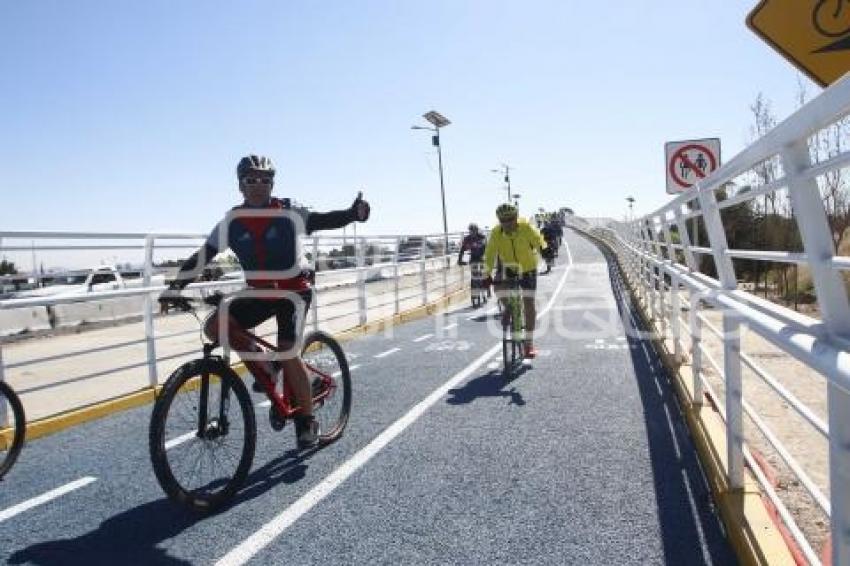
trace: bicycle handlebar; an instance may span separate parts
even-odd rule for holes
[[[188,297],[180,295],[175,295],[160,297],[159,301],[166,305],[172,305],[180,310],[184,312],[192,312],[196,309],[195,305],[200,302],[217,308],[225,296],[220,292],[216,292],[208,296],[198,299],[192,297]]]

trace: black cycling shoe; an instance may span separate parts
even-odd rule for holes
[[[312,415],[309,416],[298,416],[294,419],[297,443],[298,449],[305,449],[312,448],[318,445],[319,441],[319,424]]]

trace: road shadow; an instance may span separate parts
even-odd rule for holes
[[[166,548],[160,548],[160,544],[175,537],[184,530],[207,517],[184,510],[164,497],[113,516],[101,523],[97,529],[77,537],[38,543],[12,553],[8,560],[8,564],[31,564],[41,566],[65,566],[69,564],[102,565],[146,565],[163,566],[190,565],[196,562],[169,556]],[[261,496],[281,483],[294,483],[305,477],[308,466],[305,462],[320,449],[301,452],[292,449],[275,459],[252,471],[243,487],[229,506],[219,511],[217,515],[224,514],[231,508]]]
[[[607,260],[609,277],[622,323],[625,329],[645,421],[663,547],[666,564],[695,565],[699,564],[716,565],[738,564],[716,510],[713,499],[668,374],[654,348],[649,331],[631,300],[623,276],[609,250],[596,244]]]
[[[42,566],[65,566],[69,564],[102,565],[126,564],[165,565],[189,565],[193,562],[168,556],[166,550],[157,545],[172,538],[198,521],[199,517],[176,507],[169,500],[161,499],[136,507],[107,519],[95,530],[75,538],[61,539],[38,543],[12,553],[8,560],[8,564],[32,564]]]
[[[448,390],[447,403],[453,405],[469,404],[479,398],[498,398],[502,397],[508,399],[510,405],[524,406],[526,403],[520,392],[514,387],[506,388],[528,371],[529,367],[520,363],[509,379],[503,375],[502,369],[492,370],[464,383],[464,387]]]

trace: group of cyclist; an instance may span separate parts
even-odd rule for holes
[[[271,195],[277,169],[268,157],[249,155],[239,161],[236,170],[238,187],[244,199],[242,203],[232,208],[211,232],[203,246],[184,263],[176,277],[159,299],[164,308],[184,306],[186,300],[179,292],[203,272],[203,268],[218,254],[229,248],[235,253],[246,275],[246,290],[239,294],[225,311],[213,313],[203,329],[210,341],[219,342],[223,332],[236,352],[254,352],[259,348],[230,329],[250,329],[271,318],[276,317],[278,347],[292,351],[281,363],[283,372],[294,394],[300,412],[295,420],[298,448],[315,447],[320,431],[312,414],[311,391],[306,369],[297,350],[293,349],[303,333],[303,319],[312,299],[315,275],[305,257],[296,257],[298,236],[321,230],[341,228],[353,222],[366,222],[370,214],[370,205],[359,195],[349,208],[323,213],[313,212]],[[468,251],[475,278],[488,292],[492,284],[498,296],[510,280],[517,280],[523,292],[525,323],[524,358],[534,358],[537,354],[534,344],[536,310],[534,297],[537,285],[538,254],[554,254],[559,246],[562,230],[553,219],[545,223],[540,230],[519,216],[517,207],[503,203],[495,210],[499,222],[487,239],[476,224],[471,224],[459,251],[458,262],[462,264],[463,254]],[[275,376],[278,368],[270,361],[252,360],[248,355],[244,362],[253,375]],[[504,298],[499,298],[505,314]],[[498,266],[495,279],[490,276]]]

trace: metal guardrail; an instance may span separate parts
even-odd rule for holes
[[[445,235],[402,235],[361,237],[345,236],[319,236],[302,238],[302,249],[307,252],[317,270],[316,292],[304,325],[315,328],[337,320],[348,320],[350,327],[366,324],[370,312],[380,308],[383,314],[400,314],[403,304],[410,308],[412,300],[423,306],[436,294],[444,296],[467,285],[469,277],[465,270],[453,267],[453,257],[457,252],[462,233],[449,234],[447,254]],[[156,363],[185,353],[157,356],[157,341],[190,333],[196,330],[165,334],[156,332],[156,298],[166,287],[152,283],[157,250],[186,249],[186,256],[200,246],[206,236],[195,234],[87,233],[75,232],[0,232],[0,252],[25,251],[138,250],[144,253],[144,275],[140,286],[124,289],[41,296],[0,300],[0,312],[16,309],[45,308],[78,303],[95,303],[142,297],[144,301],[141,311],[132,314],[144,320],[144,335],[135,340],[39,357],[11,364],[4,364],[2,335],[0,338],[0,381],[5,380],[7,370],[98,352],[106,354],[111,350],[142,343],[146,344],[146,360],[113,369],[117,371],[147,366],[149,388],[160,382]],[[186,291],[201,294],[217,289],[234,290],[244,287],[244,279],[192,283]],[[0,405],[0,426],[7,422],[6,407]],[[68,244],[68,240],[86,240],[99,242],[86,245]],[[22,239],[33,242],[27,246],[7,244]],[[104,374],[97,373],[64,381],[78,381]],[[35,385],[32,392],[51,386]]]
[[[850,352],[850,305],[843,270],[850,270],[850,258],[837,256],[820,190],[823,176],[850,165],[850,150],[816,163],[810,148],[812,137],[850,114],[850,79],[845,77],[694,187],[652,213],[636,219],[600,227],[573,217],[572,226],[604,239],[618,255],[629,280],[662,333],[673,340],[676,358],[685,359],[685,340],[689,343],[693,376],[694,404],[702,403],[703,395],[711,387],[703,372],[706,363],[722,376],[726,402],[719,408],[727,426],[727,479],[731,489],[743,489],[745,461],[751,468],[810,564],[822,563],[787,508],[763,474],[745,444],[744,417],[745,413],[830,520],[832,565],[850,566]],[[810,424],[814,435],[829,438],[829,495],[824,493],[806,471],[806,462],[797,461],[743,395],[742,374],[745,368],[761,379]],[[804,250],[771,251],[730,249],[720,210],[779,193],[790,200],[793,221],[799,231]],[[740,289],[733,258],[801,264],[811,271],[820,319],[804,315]],[[825,422],[742,349],[741,330],[746,327],[785,353],[820,373],[826,379],[828,415]],[[770,160],[782,172],[774,181],[734,194],[725,194],[736,180],[754,178],[756,170]],[[686,222],[693,217],[703,222],[709,238],[709,247],[693,246]],[[723,360],[719,362],[709,355],[703,343],[703,328],[723,340]],[[711,277],[700,272],[699,257],[710,255],[717,277]],[[720,310],[723,328],[714,327],[705,316],[706,307]]]

